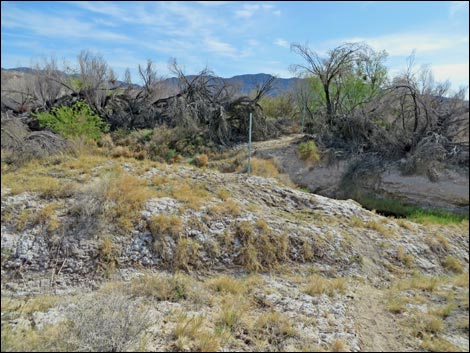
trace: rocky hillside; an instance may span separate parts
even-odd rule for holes
[[[96,152],[32,162],[18,169],[9,169],[2,165],[1,211],[2,317],[2,351],[28,350],[155,351],[415,351],[468,350],[469,293],[468,288],[469,239],[467,223],[445,226],[387,218],[366,210],[352,200],[340,201],[290,188],[273,179],[241,174],[226,174],[185,165],[169,165],[120,157],[113,159]]]

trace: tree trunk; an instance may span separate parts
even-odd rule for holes
[[[331,101],[329,89],[329,86],[325,84],[323,86],[325,94],[326,102],[326,109],[327,117],[329,125],[331,125],[334,113],[333,108]]]

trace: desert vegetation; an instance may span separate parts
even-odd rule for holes
[[[178,87],[167,87],[150,60],[138,69],[142,86],[133,84],[128,70],[121,82],[101,56],[82,51],[74,68],[59,70],[55,60],[47,60],[17,80],[2,85],[2,351],[269,351],[468,350],[468,215],[423,208],[361,192],[357,186],[377,170],[399,161],[403,175],[420,174],[436,182],[442,169],[468,166],[468,107],[463,90],[450,96],[448,83],[436,83],[427,67],[415,70],[411,57],[406,71],[391,79],[385,67],[386,52],[376,52],[363,43],[346,43],[322,55],[301,44],[291,47],[305,62],[292,66],[301,79],[295,92],[279,96],[270,95],[276,77],[269,78],[245,96],[206,68],[195,75],[186,75],[174,59],[169,64],[178,81]],[[352,197],[370,210],[351,200],[332,200],[295,186],[275,153],[276,137],[300,131],[303,116],[303,135],[287,147],[290,158],[307,171],[341,158],[353,161],[342,180],[343,198]],[[250,179],[245,174],[248,166],[245,146],[249,113],[253,114],[253,139],[273,154],[266,156],[254,144]],[[387,218],[374,210],[389,213]]]

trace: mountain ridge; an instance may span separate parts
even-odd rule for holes
[[[270,74],[262,73],[258,73],[256,74],[242,74],[229,77],[219,77],[225,82],[232,85],[237,85],[240,89],[240,93],[245,94],[251,93],[256,87],[264,82],[268,79],[275,76]],[[302,79],[293,77],[289,78],[276,78],[274,82],[273,89],[269,92],[268,96],[276,96],[281,95],[287,92],[293,92],[297,85]],[[5,68],[1,67],[1,71],[18,72],[29,74],[33,74],[37,70],[27,67]],[[178,77],[170,77],[163,79],[163,82],[171,86],[176,87],[178,83]],[[195,77],[195,75],[187,75],[188,78]],[[119,85],[125,83],[122,81],[118,80]],[[134,82],[133,85],[140,86]],[[216,78],[220,76],[212,76]]]

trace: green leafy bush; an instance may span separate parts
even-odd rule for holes
[[[315,162],[319,161],[320,159],[319,155],[317,151],[317,148],[314,141],[310,141],[308,142],[303,142],[299,144],[297,148],[297,152],[299,155],[300,159],[304,161]]]
[[[268,119],[289,118],[294,118],[297,110],[294,98],[289,95],[285,96],[280,96],[274,97],[264,96],[260,99],[259,103],[263,109]]]
[[[72,107],[65,106],[52,108],[51,112],[37,113],[36,115],[41,127],[49,127],[55,132],[67,138],[78,137],[87,137],[95,140],[101,138],[102,132],[106,132],[109,130],[109,126],[101,118],[101,117],[94,113],[87,103],[78,100]]]

